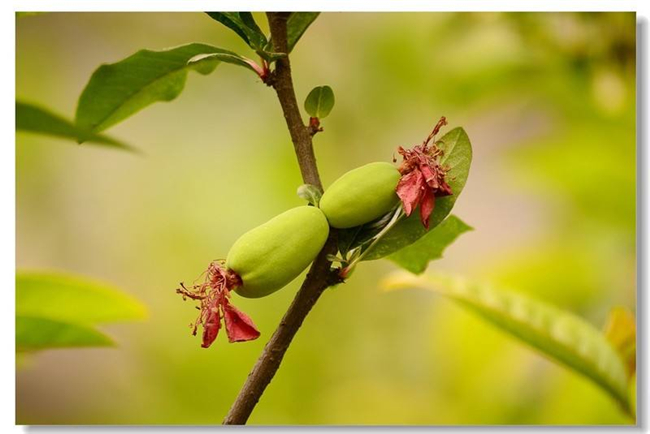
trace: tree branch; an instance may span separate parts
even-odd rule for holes
[[[276,373],[293,338],[301,326],[305,318],[326,288],[341,281],[336,272],[331,270],[331,264],[326,256],[336,253],[336,232],[330,229],[330,235],[325,245],[314,261],[300,289],[276,330],[268,342],[222,424],[245,424],[266,388]],[[303,123],[294,91],[289,58],[288,54],[277,62],[270,82],[277,94],[291,137],[301,173],[304,182],[316,186],[322,191],[322,187],[313,150],[311,129]],[[287,21],[289,13],[268,13],[267,14],[275,52],[288,53],[287,42]]]

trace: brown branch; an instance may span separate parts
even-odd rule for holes
[[[222,424],[245,424],[266,388],[276,373],[293,338],[301,326],[305,318],[326,288],[341,281],[336,272],[332,271],[327,256],[336,253],[336,232],[331,230],[327,242],[313,263],[295,298],[260,356]],[[313,150],[311,129],[303,123],[296,98],[292,80],[290,63],[288,55],[276,62],[276,66],[270,83],[275,89],[289,130],[302,176],[304,182],[316,186],[323,191]],[[287,21],[289,13],[269,13],[268,18],[275,52],[287,53]]]

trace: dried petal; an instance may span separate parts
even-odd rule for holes
[[[233,271],[225,268],[223,261],[213,261],[201,276],[205,275],[204,282],[194,285],[189,289],[181,283],[181,287],[176,291],[185,298],[200,301],[200,313],[193,327],[193,335],[196,335],[198,324],[203,325],[202,347],[207,348],[215,341],[221,327],[221,319],[225,321],[227,334],[230,342],[246,341],[256,339],[260,334],[250,318],[229,303],[230,291],[241,285],[241,278]]]
[[[420,215],[421,221],[424,227],[428,230],[429,228],[429,219],[434,209],[435,203],[435,195],[432,190],[427,190],[424,194],[422,199],[420,203]]]
[[[221,326],[220,317],[217,307],[213,307],[209,312],[206,319],[203,324],[204,331],[203,332],[203,337],[201,347],[208,348],[215,340],[217,336]]]
[[[249,316],[240,311],[230,304],[230,303],[227,299],[223,306],[224,312],[224,319],[226,327],[226,330],[230,343],[237,342],[248,341],[256,339],[260,336],[260,333]]]
[[[401,177],[396,189],[397,194],[403,203],[405,213],[408,217],[417,206],[421,199],[424,189],[424,180],[420,171],[416,169]]]
[[[401,200],[405,214],[409,217],[416,207],[420,205],[420,218],[425,228],[429,229],[429,219],[435,204],[435,198],[451,195],[452,191],[445,178],[447,169],[440,165],[439,158],[443,153],[436,145],[435,138],[441,127],[447,124],[446,119],[442,117],[432,132],[424,142],[409,149],[398,147],[398,153],[404,158],[398,170],[402,176],[396,189],[397,194]],[[433,145],[429,147],[429,142],[434,140]]]

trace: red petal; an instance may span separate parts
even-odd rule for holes
[[[216,339],[221,326],[219,313],[216,307],[211,309],[203,326],[203,340],[201,346],[204,348],[208,348]]]
[[[260,334],[250,317],[237,309],[228,302],[223,305],[224,311],[224,318],[226,326],[226,330],[230,343],[237,342],[248,341],[256,339],[260,336]]]
[[[416,207],[421,198],[424,191],[424,180],[420,171],[416,169],[401,178],[396,188],[396,192],[402,202],[406,216],[409,216]]]
[[[422,223],[427,230],[429,229],[429,218],[434,209],[435,203],[435,195],[432,190],[427,190],[422,199],[420,203],[420,216]]]

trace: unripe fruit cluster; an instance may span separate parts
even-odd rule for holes
[[[328,239],[330,227],[341,229],[357,227],[376,220],[395,210],[401,201],[404,214],[408,216],[418,207],[423,225],[428,228],[428,221],[434,207],[435,198],[451,194],[451,189],[445,180],[446,169],[440,166],[437,159],[440,150],[428,147],[429,141],[446,121],[443,117],[425,143],[408,150],[398,149],[404,160],[399,168],[384,162],[371,163],[348,172],[335,181],[320,199],[320,207],[302,206],[291,209],[242,235],[233,245],[225,261],[215,261],[208,268],[204,282],[189,289],[182,285],[178,291],[182,296],[201,301],[201,313],[194,326],[194,334],[200,322],[204,330],[202,347],[208,347],[215,340],[223,319],[230,342],[251,340],[259,337],[259,332],[249,317],[235,308],[228,299],[233,291],[246,298],[264,297],[284,287],[304,271],[322,249]],[[344,279],[348,274],[351,262],[338,274]]]
[[[329,233],[329,227],[340,228],[349,228],[362,225],[383,216],[397,205],[399,199],[395,190],[400,178],[400,174],[396,167],[388,163],[378,162],[359,167],[345,174],[331,185],[321,198],[320,207],[304,206],[291,209],[279,215],[262,225],[249,231],[239,238],[232,247],[226,259],[226,267],[238,274],[242,282],[241,286],[234,289],[239,295],[250,298],[264,297],[284,287],[298,276],[314,259],[324,245]]]
[[[347,173],[334,183],[322,197],[320,208],[312,206],[302,206],[291,209],[242,235],[233,245],[224,262],[214,261],[208,269],[204,283],[194,285],[191,290],[182,285],[177,291],[185,297],[201,301],[200,315],[194,326],[194,335],[200,323],[203,327],[203,338],[202,347],[207,348],[214,342],[224,321],[230,343],[256,339],[260,334],[251,319],[232,305],[229,298],[231,291],[248,298],[260,298],[279,290],[295,279],[314,259],[323,247],[329,235],[330,226],[337,228],[347,228],[361,225],[380,217],[394,207],[399,200],[394,190],[401,176],[396,168],[387,163],[372,163]]]

